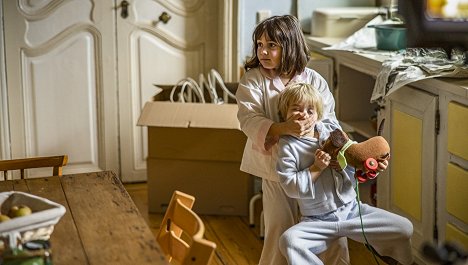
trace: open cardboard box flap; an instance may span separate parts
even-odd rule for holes
[[[236,104],[223,104],[219,105],[215,104],[187,103],[180,103],[164,101],[156,101],[152,102],[147,102],[144,107],[136,125],[143,126],[166,127],[189,128],[204,128],[227,129],[236,129],[240,130],[240,126],[236,116],[238,108]]]

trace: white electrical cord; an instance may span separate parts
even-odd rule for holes
[[[221,88],[224,92],[225,98],[225,102],[229,101],[228,100],[227,97],[231,97],[232,99],[236,99],[235,95],[229,91],[225,85],[224,81],[219,73],[215,69],[211,69],[208,75],[208,81],[211,88],[212,89],[216,91],[216,85],[215,81],[218,81],[219,85],[220,83]]]
[[[204,97],[203,96],[203,92],[200,87],[196,82],[196,81],[189,77],[181,80],[177,83],[174,86],[171,91],[170,96],[170,101],[173,102],[177,102],[174,98],[175,91],[176,91],[179,86],[181,86],[181,90],[178,94],[178,101],[183,103],[187,102],[185,101],[191,102],[191,92],[195,92],[201,103],[205,103]],[[186,94],[185,90],[186,90],[187,86],[189,89]]]
[[[211,69],[206,79],[203,74],[199,74],[199,84],[193,79],[189,77],[183,79],[178,82],[172,89],[170,95],[170,101],[175,103],[174,96],[175,92],[179,86],[181,86],[181,90],[178,95],[178,101],[183,103],[188,102],[192,102],[191,93],[194,91],[201,103],[206,103],[204,98],[203,93],[204,88],[206,88],[209,94],[211,99],[211,103],[218,104],[222,104],[228,101],[228,96],[235,100],[235,95],[229,91],[225,85],[224,81],[219,73],[215,69]],[[223,90],[224,100],[218,96],[216,89],[216,82],[218,82],[222,90]]]
[[[195,91],[200,100],[201,103],[206,103],[204,98],[203,93],[202,87],[199,86],[195,80],[189,77],[187,78],[186,78],[190,85],[189,87],[190,87],[192,91]]]
[[[212,88],[210,80],[207,81],[204,75],[200,73],[199,78],[199,83],[202,90],[203,90],[205,87],[208,92],[210,96],[212,104],[213,103],[217,104],[221,104],[224,102],[219,102],[219,100],[216,89],[214,89]],[[208,77],[209,79],[209,74]]]

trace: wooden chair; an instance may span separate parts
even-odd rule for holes
[[[195,198],[192,196],[179,191],[174,191],[169,205],[164,216],[157,238],[162,249],[171,263],[187,265],[189,264],[198,265],[205,265],[209,264],[214,254],[216,248],[216,244],[203,238],[204,237],[205,227],[200,217],[191,209],[193,205]]]
[[[62,167],[66,165],[68,160],[68,155],[62,155],[60,156],[36,157],[20,159],[6,160],[0,160],[0,171],[4,171],[3,172],[5,180],[7,177],[7,172],[13,170],[20,170],[21,175],[21,179],[25,179],[25,169],[52,167],[53,169],[53,176],[62,176]]]

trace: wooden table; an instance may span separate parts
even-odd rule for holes
[[[88,264],[168,264],[154,236],[129,195],[118,178],[110,171],[101,172],[66,175],[59,177],[52,177],[21,180],[0,181],[0,192],[13,190],[26,192],[49,199],[66,207],[66,213],[56,225],[50,240],[52,249],[53,265]]]

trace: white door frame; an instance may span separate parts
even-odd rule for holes
[[[222,47],[222,52],[219,59],[222,66],[225,80],[230,82],[237,81],[238,71],[238,66],[237,52],[233,52],[237,50],[238,44],[236,40],[238,35],[237,32],[238,15],[237,11],[239,6],[234,6],[233,0],[223,0],[223,6],[221,9],[223,21],[223,27],[222,31],[223,36]],[[238,1],[235,2],[238,5]]]
[[[6,71],[4,53],[5,55],[4,38],[3,13],[3,4],[0,4],[0,17],[3,19],[0,19],[0,32],[1,30],[0,39],[0,159],[7,159],[11,158],[10,153],[9,135],[8,118],[8,108],[6,86]]]

